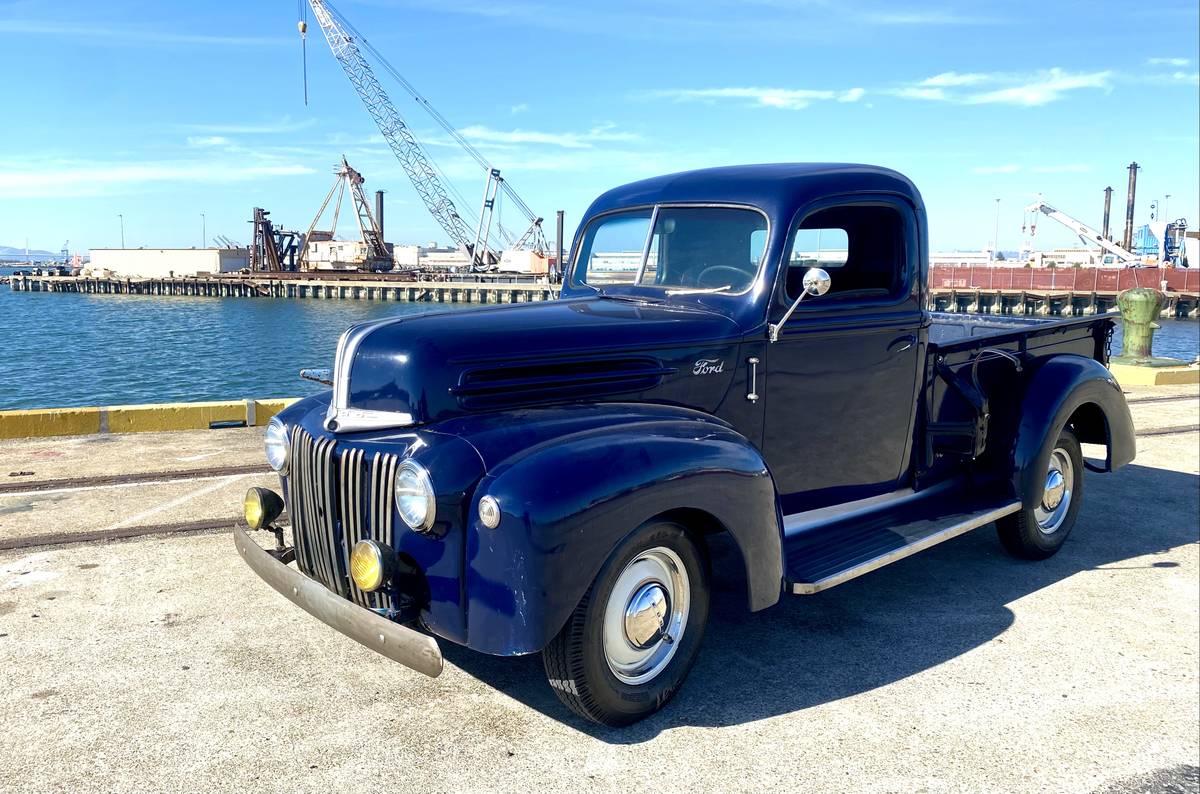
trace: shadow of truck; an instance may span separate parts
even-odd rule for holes
[[[614,731],[571,716],[546,684],[539,655],[514,658],[489,657],[443,642],[447,660],[524,704],[608,743],[629,744],[650,740],[664,729],[680,725],[729,726],[794,712],[868,691],[926,670],[994,639],[1013,623],[1013,612],[1005,605],[1080,572],[1103,568],[1170,576],[1174,562],[1138,560],[1197,542],[1200,531],[1200,476],[1131,464],[1115,474],[1086,476],[1084,504],[1077,525],[1059,555],[1039,563],[1015,560],[1004,552],[988,526],[817,596],[783,598],[777,606],[754,615],[745,611],[745,582],[728,574],[739,567],[734,551],[720,543],[713,549],[715,577],[710,623],[699,658],[682,690],[666,710],[629,728]]]

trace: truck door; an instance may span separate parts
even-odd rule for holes
[[[802,276],[811,267],[821,267],[831,275],[831,290],[821,297],[806,296],[766,352],[763,451],[780,493],[784,515],[890,492],[902,486],[908,474],[919,371],[925,354],[925,314],[921,305],[918,226],[912,207],[891,197],[856,198],[851,202],[828,203],[801,213],[790,230],[770,312],[770,320],[777,323],[800,292]]]

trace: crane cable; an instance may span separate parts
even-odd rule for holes
[[[483,154],[474,146],[438,111],[421,94],[414,85],[401,75],[381,53],[336,9],[329,2],[325,2],[325,6],[338,20],[342,25],[354,35],[356,43],[370,53],[388,74],[400,84],[404,89],[431,117],[434,121],[484,169],[490,171],[493,167]],[[499,186],[517,205],[528,220],[533,221],[538,216],[504,180]]]
[[[304,103],[307,108],[308,105],[307,70],[306,44],[307,22],[306,18],[307,14],[307,4],[306,0],[297,0],[298,8],[298,29],[301,37],[302,49],[302,74]]]

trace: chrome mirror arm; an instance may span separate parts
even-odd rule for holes
[[[773,343],[777,342],[783,328],[796,309],[808,294],[805,290],[793,303],[778,323],[769,325],[769,341]]]
[[[778,323],[769,325],[769,341],[773,343],[778,340],[783,328],[804,298],[810,295],[818,297],[827,293],[831,285],[831,279],[829,275],[824,269],[814,267],[809,269],[805,272],[802,282],[802,292],[792,304]]]

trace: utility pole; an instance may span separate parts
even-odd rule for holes
[[[120,232],[121,248],[124,249],[125,247],[125,240],[123,220],[123,214],[118,214],[120,225]]]
[[[999,249],[998,240],[998,231],[1000,206],[1001,198],[995,198],[996,208],[993,243],[991,255],[991,261],[993,264],[996,260],[996,256]]]
[[[206,241],[207,237],[206,232],[206,215],[202,211],[201,215],[202,221],[202,236],[200,249],[206,248]]]

